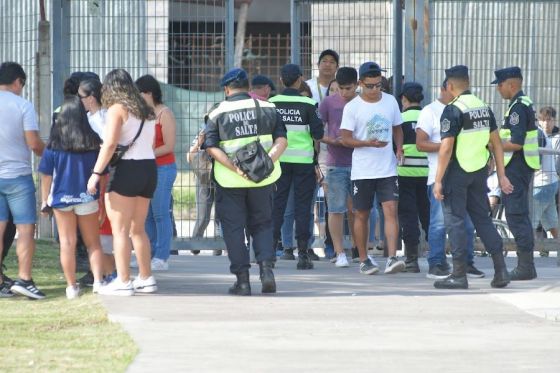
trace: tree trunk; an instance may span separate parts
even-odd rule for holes
[[[234,67],[242,67],[242,59],[244,47],[244,41],[247,21],[248,9],[250,5],[252,0],[246,0],[240,5],[239,14],[237,25],[236,42],[235,46]]]

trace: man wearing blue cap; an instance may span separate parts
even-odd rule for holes
[[[500,131],[504,152],[505,171],[508,178],[514,186],[513,192],[503,196],[506,218],[508,226],[514,237],[517,247],[518,264],[510,273],[511,280],[530,280],[537,277],[533,258],[534,242],[532,224],[529,215],[529,198],[530,184],[533,179],[534,170],[540,170],[540,160],[538,150],[538,131],[531,99],[522,92],[522,73],[519,67],[515,66],[501,69],[494,71],[496,78],[491,84],[497,84],[497,90],[504,99],[510,100],[504,119],[503,125]]]
[[[351,174],[353,207],[356,211],[354,215],[354,239],[359,252],[360,266],[360,273],[370,275],[379,272],[379,268],[375,260],[367,255],[367,243],[370,213],[375,196],[382,205],[385,221],[385,233],[389,256],[384,273],[396,273],[404,270],[406,264],[396,257],[398,237],[398,222],[397,217],[398,201],[397,160],[403,157],[403,147],[402,117],[397,100],[392,96],[381,91],[383,86],[381,72],[385,71],[375,62],[366,62],[359,67],[359,82],[362,93],[344,106],[341,128],[342,145],[353,148]],[[393,150],[393,140],[397,154]]]
[[[428,159],[426,153],[419,151],[416,147],[416,134],[415,130],[421,109],[420,103],[424,98],[422,85],[415,82],[407,82],[403,85],[400,97],[403,109],[403,151],[404,155],[403,160],[397,168],[399,187],[398,217],[406,255],[405,272],[420,273],[418,262],[418,249],[420,234],[418,226],[419,220],[427,238],[429,223],[429,202],[427,194]]]
[[[488,105],[470,92],[468,68],[462,64],[445,70],[447,81],[447,88],[454,98],[445,108],[441,117],[441,144],[439,152],[439,161],[433,191],[435,198],[443,202],[445,223],[450,237],[453,259],[453,272],[449,277],[435,282],[434,287],[442,289],[467,289],[467,236],[465,228],[465,218],[468,213],[487,251],[491,254],[495,272],[491,286],[497,288],[505,287],[510,282],[502,251],[503,243],[492,222],[486,193],[487,189],[487,165],[489,158],[488,145],[491,144],[496,164],[496,168],[503,193],[508,194],[514,189],[505,174],[502,147],[494,115]]]
[[[275,86],[271,79],[264,75],[255,75],[251,81],[251,89],[249,93],[251,97],[266,101],[270,98],[272,92],[276,90]]]
[[[291,185],[295,185],[294,192],[295,219],[296,225],[296,238],[298,249],[298,258],[297,269],[303,270],[312,269],[313,265],[308,251],[309,241],[311,234],[309,224],[311,216],[311,207],[316,186],[315,167],[316,162],[314,141],[322,140],[324,133],[323,122],[318,118],[316,101],[300,95],[298,90],[302,82],[302,73],[300,67],[294,64],[287,64],[281,68],[281,80],[285,88],[280,95],[276,95],[269,100],[276,105],[277,110],[286,126],[288,137],[288,146],[280,159],[282,174],[276,184],[276,192],[274,196],[274,208],[273,212],[274,230],[274,242],[278,242],[280,235]]]
[[[272,208],[271,203],[274,184],[279,177],[281,172],[278,159],[286,147],[286,129],[277,113],[274,105],[268,102],[251,98],[248,93],[249,83],[246,72],[238,67],[227,72],[220,82],[227,98],[209,112],[206,126],[204,147],[214,160],[214,176],[216,183],[216,211],[220,218],[223,234],[231,264],[229,269],[238,279],[228,291],[233,295],[251,295],[249,276],[249,255],[246,244],[245,230],[251,237],[259,266],[263,293],[276,293],[276,285],[272,269],[275,256],[272,235]],[[274,169],[271,175],[258,183],[251,181],[232,161],[237,150],[258,139],[274,163]]]

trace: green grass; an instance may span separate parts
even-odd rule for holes
[[[139,350],[132,340],[119,325],[108,321],[106,312],[97,296],[88,292],[78,299],[70,301],[65,298],[66,284],[59,265],[58,246],[46,241],[39,241],[34,259],[33,276],[36,284],[48,296],[44,300],[32,301],[20,296],[0,300],[0,372],[66,372],[73,371],[96,372],[124,372]],[[17,268],[14,247],[4,262],[8,270],[4,272],[12,278],[16,278]]]

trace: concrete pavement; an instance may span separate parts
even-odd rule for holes
[[[234,278],[228,271],[227,257],[200,256],[172,257],[169,271],[156,274],[160,290],[157,295],[139,295],[127,298],[102,297],[111,319],[122,324],[139,346],[140,352],[128,372],[444,372],[560,372],[560,268],[556,267],[556,258],[536,258],[539,279],[533,281],[512,283],[507,289],[491,289],[490,278],[470,280],[470,289],[465,291],[443,291],[432,288],[433,281],[425,278],[428,263],[421,261],[422,273],[366,276],[358,274],[358,264],[342,270],[322,259],[312,271],[295,271],[295,261],[279,261],[275,270],[279,292],[275,295],[261,296],[257,267],[251,268],[253,297],[233,297],[226,294]],[[476,265],[490,276],[493,272],[490,258],[476,258]],[[506,262],[511,269],[517,259],[510,257]]]

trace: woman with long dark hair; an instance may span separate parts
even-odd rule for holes
[[[100,289],[100,294],[130,296],[135,292],[151,293],[157,290],[156,282],[151,274],[150,259],[150,245],[145,229],[145,223],[150,201],[156,189],[157,171],[153,146],[155,131],[154,113],[140,94],[128,72],[122,69],[117,69],[108,73],[103,82],[102,95],[102,105],[108,109],[105,126],[103,130],[103,143],[98,158],[88,182],[88,191],[93,194],[97,192],[99,182],[103,171],[107,166],[118,145],[129,145],[134,142],[119,161],[110,168],[110,179],[105,198],[105,204],[113,233],[113,247],[117,270],[117,278]],[[139,275],[132,283],[130,275],[131,239],[139,266]]]
[[[150,240],[152,252],[151,269],[155,271],[168,270],[168,262],[173,234],[172,222],[170,211],[173,185],[177,175],[177,170],[174,152],[176,133],[176,122],[172,111],[163,104],[160,84],[152,75],[144,75],[135,82],[143,97],[156,114],[154,153],[156,157],[157,171],[157,185],[154,195],[151,200],[146,223],[146,230]]]
[[[76,282],[76,257],[77,229],[79,228],[84,242],[87,248],[94,279],[94,293],[100,289],[102,277],[101,269],[102,263],[102,251],[99,237],[98,216],[98,193],[87,194],[87,181],[95,163],[99,152],[101,141],[99,137],[91,128],[88,122],[86,111],[79,98],[75,96],[67,96],[52,128],[47,146],[42,156],[39,168],[41,176],[42,206],[41,210],[45,213],[51,206],[57,223],[60,241],[60,253],[61,265],[67,282],[66,295],[68,299],[73,299],[79,296],[80,292],[79,286]]]

